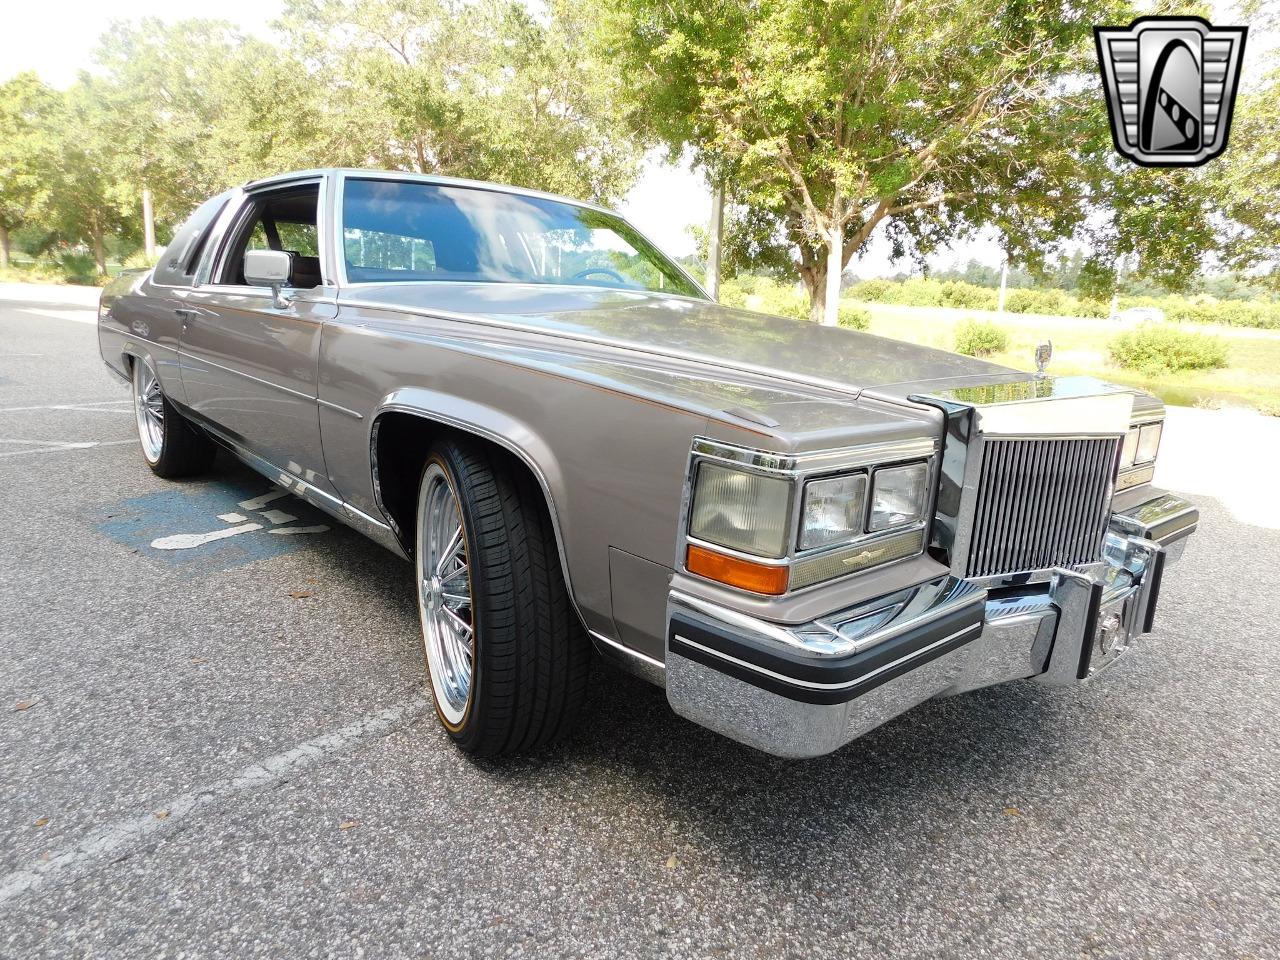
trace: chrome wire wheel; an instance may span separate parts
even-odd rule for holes
[[[134,404],[140,442],[144,456],[153,465],[159,461],[163,451],[164,435],[164,403],[159,383],[154,371],[146,360],[138,357],[133,365]]]
[[[463,725],[472,697],[476,654],[475,623],[468,555],[457,497],[440,463],[431,462],[425,471],[419,494],[416,557],[419,608],[425,653],[438,711],[448,727],[456,729]]]

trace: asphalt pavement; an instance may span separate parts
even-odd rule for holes
[[[1192,490],[1203,524],[1163,589],[1156,631],[1096,683],[1060,692],[1025,682],[926,704],[827,758],[794,763],[766,757],[673,716],[661,691],[602,666],[580,734],[561,747],[518,761],[475,762],[455,751],[429,712],[407,564],[305,506],[228,460],[199,482],[169,483],[149,473],[137,449],[127,389],[99,360],[91,312],[50,290],[35,300],[18,290],[0,313],[0,957],[1103,957],[1274,958],[1280,951],[1280,528],[1212,498],[1211,479]]]

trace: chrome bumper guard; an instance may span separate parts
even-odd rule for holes
[[[1028,677],[1056,687],[1089,679],[1112,664],[1140,635],[1151,631],[1165,564],[1178,556],[1199,519],[1195,507],[1180,498],[1165,493],[1112,517],[1101,562],[1082,570],[1056,569],[1049,581],[995,592],[949,575],[798,625],[775,624],[674,590],[669,597],[665,688],[676,713],[743,743],[783,757],[811,757],[828,753],[925,700]]]

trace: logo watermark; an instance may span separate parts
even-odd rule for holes
[[[1227,144],[1247,27],[1215,27],[1199,17],[1151,17],[1138,18],[1128,27],[1096,27],[1094,32],[1116,151],[1139,165],[1158,167],[1199,166],[1222,153]]]

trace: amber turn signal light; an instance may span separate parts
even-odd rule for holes
[[[789,571],[785,565],[767,565],[724,555],[695,545],[689,545],[687,550],[686,567],[690,572],[711,580],[760,594],[777,595],[784,594],[787,588]]]

